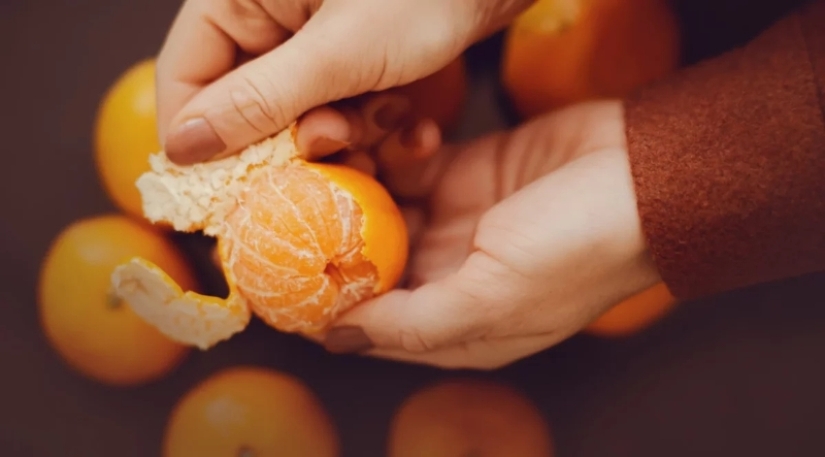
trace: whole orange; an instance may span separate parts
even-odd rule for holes
[[[177,366],[189,349],[170,340],[137,316],[126,303],[119,301],[110,291],[110,276],[117,265],[135,256],[150,258],[159,263],[186,288],[194,288],[195,279],[186,262],[174,245],[152,227],[122,215],[103,215],[76,221],[65,228],[54,240],[43,262],[39,280],[39,315],[43,331],[51,345],[67,364],[83,375],[103,383],[123,386],[140,384],[159,379]]]
[[[588,334],[604,337],[619,337],[633,334],[649,327],[669,313],[676,304],[676,300],[671,294],[665,283],[660,283],[612,307],[584,330]]]
[[[133,216],[143,219],[141,198],[135,184],[140,175],[149,170],[149,156],[161,150],[156,127],[157,118],[155,93],[155,62],[153,58],[139,62],[127,70],[117,79],[104,96],[99,107],[94,128],[95,160],[98,174],[104,188],[110,198],[118,208]]]
[[[664,76],[676,69],[679,63],[680,38],[677,20],[667,0],[538,0],[511,25],[506,33],[502,62],[502,83],[516,110],[523,117],[528,118],[572,103],[598,98],[623,97],[640,87]]]
[[[166,428],[162,457],[335,457],[339,455],[339,442],[336,428],[317,397],[305,384],[291,375],[260,367],[232,367],[212,375],[194,387],[181,398],[173,410]]]
[[[449,133],[457,127],[462,115],[467,92],[467,80],[465,58],[460,56],[449,64],[435,73],[419,80],[397,88],[398,92],[410,98],[414,111],[418,116],[431,118],[439,125],[444,133]]]
[[[422,389],[407,398],[396,412],[391,422],[388,440],[388,457],[551,457],[555,454],[549,425],[534,404],[522,393],[505,384],[479,379],[455,378],[442,381]]]

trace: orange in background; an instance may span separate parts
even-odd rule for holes
[[[290,375],[272,370],[254,367],[233,367],[216,373],[201,382],[184,395],[174,407],[165,430],[162,457],[336,457],[340,454],[338,433],[332,420],[314,393],[300,380]]]
[[[458,378],[439,382],[415,393],[406,399],[396,412],[391,422],[388,440],[388,457],[552,457],[554,453],[550,428],[542,414],[526,396],[508,386],[490,381]]]
[[[412,103],[414,112],[421,117],[429,117],[438,123],[443,133],[448,134],[456,128],[461,118],[467,94],[467,80],[465,58],[460,56],[444,68],[429,76],[396,89],[400,93],[409,97]]]
[[[125,386],[141,384],[159,379],[176,367],[188,351],[186,347],[170,340],[137,316],[128,305],[113,294],[110,288],[110,276],[113,269],[120,263],[134,256],[142,256],[160,265],[178,282],[188,288],[196,288],[195,278],[181,252],[160,233],[150,226],[121,215],[105,215],[77,221],[68,226],[56,237],[42,264],[39,283],[39,315],[42,328],[49,342],[66,363],[82,375],[106,384]]]
[[[679,65],[680,41],[678,23],[666,0],[539,0],[513,23],[506,33],[502,66],[502,82],[518,113],[527,118],[576,102],[599,98],[623,97],[640,87],[669,74]]]
[[[119,209],[132,216],[145,220],[142,212],[141,197],[135,184],[139,176],[150,169],[149,156],[161,150],[156,129],[157,116],[156,109],[155,76],[155,59],[148,59],[137,63],[125,71],[112,85],[101,100],[94,127],[94,143],[95,161],[99,178],[108,196]]]
[[[606,337],[618,337],[627,336],[643,330],[653,325],[669,313],[675,306],[677,301],[671,294],[665,284],[660,283],[614,306],[587,327],[584,332],[595,336]]]

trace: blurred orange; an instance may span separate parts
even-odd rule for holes
[[[530,399],[507,385],[491,381],[463,378],[457,378],[440,382],[419,391],[408,397],[396,412],[391,422],[388,440],[388,457],[552,457],[554,453],[550,428],[543,416]]]
[[[139,176],[150,169],[148,160],[149,156],[161,150],[156,128],[155,60],[150,59],[139,62],[125,71],[111,86],[101,101],[94,128],[95,148],[95,160],[98,174],[104,188],[110,198],[119,209],[131,215],[145,220],[143,216],[141,198],[135,184]]]
[[[145,257],[162,266],[181,284],[189,288],[195,287],[196,280],[185,259],[172,243],[150,226],[121,215],[105,215],[77,221],[65,228],[54,241],[43,262],[39,285],[39,311],[42,328],[51,345],[66,362],[80,373],[101,382],[116,385],[135,385],[159,379],[177,366],[187,352],[187,348],[168,339],[137,316],[126,303],[121,302],[110,290],[110,276],[117,265],[135,256]]]
[[[232,367],[219,372],[202,381],[183,396],[175,406],[166,427],[162,456],[168,457],[337,457],[339,453],[339,441],[334,424],[313,392],[297,378],[277,371],[255,367]]]
[[[411,99],[415,113],[422,117],[429,117],[437,122],[446,135],[456,128],[461,118],[467,93],[467,77],[464,56],[460,56],[444,68],[429,76],[396,89],[398,91]]]
[[[678,23],[666,0],[539,0],[513,23],[506,33],[502,66],[502,82],[518,113],[526,118],[576,102],[598,98],[623,97],[640,87],[671,73],[679,64],[680,42]]]
[[[660,283],[614,306],[583,330],[590,335],[605,337],[618,337],[630,335],[645,329],[657,322],[671,311],[676,306],[676,301],[664,283]]]

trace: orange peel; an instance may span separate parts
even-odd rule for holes
[[[363,301],[390,290],[400,279],[408,254],[408,239],[403,216],[386,189],[371,176],[340,165],[310,163],[302,159],[294,140],[295,125],[234,155],[213,161],[186,166],[174,165],[163,152],[150,156],[151,169],[135,182],[142,196],[144,214],[151,222],[164,222],[181,232],[201,232],[218,239],[218,253],[230,292],[225,299],[182,290],[168,275],[149,261],[137,257],[117,267],[112,275],[113,291],[131,305],[136,314],[170,338],[205,350],[245,329],[253,314],[279,331],[309,334],[323,331],[337,316]]]

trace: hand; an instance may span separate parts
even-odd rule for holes
[[[338,100],[405,84],[429,75],[444,67],[474,42],[502,27],[533,1],[526,0],[186,0],[175,21],[157,60],[158,131],[169,158],[180,164],[189,164],[233,153],[284,128],[306,111]]]
[[[389,188],[402,197],[427,197],[427,218],[417,238],[411,258],[408,289],[397,289],[345,312],[322,341],[332,352],[359,352],[374,356],[451,368],[496,368],[549,347],[578,332],[614,304],[660,281],[646,250],[635,203],[634,189],[626,152],[622,105],[616,101],[578,105],[540,118],[512,131],[497,133],[463,145],[444,147],[433,155],[418,135],[416,159],[408,159],[401,169],[381,157],[399,157],[385,139],[378,147],[377,166]]]

